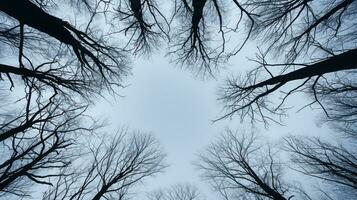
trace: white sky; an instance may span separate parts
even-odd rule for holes
[[[256,50],[255,45],[250,44],[245,46],[241,52],[231,60],[229,66],[213,79],[203,80],[196,78],[188,70],[183,70],[173,64],[161,54],[153,55],[151,59],[137,59],[133,64],[133,75],[127,78],[126,82],[129,86],[117,92],[124,98],[108,96],[105,100],[99,99],[97,104],[92,110],[95,114],[95,118],[108,122],[110,126],[109,130],[125,126],[132,130],[136,130],[153,133],[162,145],[167,155],[166,163],[170,165],[163,173],[152,179],[147,179],[143,185],[145,191],[162,187],[167,187],[179,183],[194,183],[207,198],[207,200],[216,199],[208,184],[199,179],[199,173],[192,163],[196,160],[198,152],[202,150],[221,133],[228,127],[234,129],[249,129],[249,125],[240,123],[239,117],[211,124],[213,120],[220,116],[222,106],[216,101],[218,88],[228,76],[240,73],[252,68],[254,64],[247,61],[247,57],[253,57]],[[306,109],[296,114],[297,107],[285,121],[286,126],[271,125],[268,130],[259,125],[259,132],[272,139],[279,139],[282,135],[293,134],[327,136],[327,129],[318,127],[316,119],[319,113]],[[299,95],[286,102],[290,105],[303,106],[305,100],[303,95]]]
[[[226,77],[233,73],[242,72],[252,66],[253,63],[247,62],[246,56],[254,51],[255,47],[247,48],[243,54],[232,59],[230,66],[214,79],[204,81],[196,78],[189,72],[169,63],[168,59],[160,55],[155,55],[150,59],[139,59],[133,63],[133,74],[126,81],[130,86],[119,91],[123,98],[118,98],[109,97],[97,104],[94,110],[98,119],[107,121],[113,128],[125,126],[132,130],[138,130],[153,133],[163,146],[167,156],[167,162],[170,166],[166,169],[165,173],[159,175],[153,179],[147,180],[143,186],[145,190],[156,189],[179,183],[194,183],[208,199],[215,199],[209,185],[199,179],[199,173],[192,163],[197,158],[197,154],[227,127],[234,129],[250,128],[247,124],[240,124],[238,117],[212,124],[212,120],[218,117],[222,107],[216,102],[218,87],[222,85]],[[271,125],[268,130],[260,127],[259,132],[270,138],[279,139],[282,135],[291,134],[316,135],[325,135],[326,129],[322,129],[317,126],[316,117],[319,113],[306,109],[297,113],[293,111],[285,121],[286,127]],[[302,94],[287,102],[300,106],[304,105]]]

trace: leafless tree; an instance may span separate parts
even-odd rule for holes
[[[110,38],[122,32],[133,34],[126,47],[134,41],[134,52],[143,51],[156,42],[157,36],[167,35],[168,28],[161,24],[163,20],[167,27],[168,23],[154,1],[130,1],[126,8],[121,5],[124,1],[109,1],[97,0],[89,1],[73,0],[66,2],[70,8],[76,8],[75,14],[82,14],[74,20],[55,15],[57,9],[67,6],[55,1],[17,1],[1,1],[0,6],[0,44],[2,48],[1,57],[10,56],[8,60],[2,59],[0,66],[0,81],[10,83],[10,90],[23,88],[23,97],[14,100],[13,109],[10,114],[1,113],[0,141],[3,149],[1,162],[0,187],[1,195],[13,194],[21,197],[31,194],[30,190],[38,184],[51,185],[55,182],[66,184],[68,180],[81,179],[87,169],[90,182],[84,178],[83,187],[96,179],[98,192],[91,198],[95,199],[127,190],[128,186],[163,169],[161,163],[162,155],[153,146],[155,142],[151,137],[136,135],[123,147],[124,135],[119,136],[106,148],[104,143],[97,149],[93,149],[93,165],[81,171],[79,176],[69,170],[76,155],[82,151],[74,150],[82,140],[75,135],[93,131],[98,127],[91,122],[82,122],[86,117],[85,112],[94,95],[101,95],[104,90],[114,91],[114,86],[122,86],[121,80],[129,72],[126,57],[126,50]],[[129,26],[122,30],[118,26],[120,20],[128,20]],[[94,24],[105,22],[98,30]],[[92,184],[82,190],[92,191]],[[137,36],[137,31],[141,31],[137,39],[131,39]],[[81,189],[76,195],[83,196]],[[153,22],[147,20],[148,14]],[[67,188],[72,191],[79,188]],[[92,176],[95,170],[97,175]]]
[[[335,187],[339,185],[344,187],[348,187],[351,190],[356,190],[357,186],[357,160],[356,153],[352,150],[348,149],[355,149],[340,145],[334,145],[330,143],[324,142],[317,138],[285,137],[285,149],[290,153],[290,157],[293,164],[293,169],[306,175],[321,179],[331,184]]]
[[[25,96],[22,98],[13,98],[3,99],[2,104],[7,102],[9,111],[0,113],[0,146],[1,150],[0,169],[0,196],[15,195],[22,197],[29,196],[37,185],[53,185],[48,179],[51,177],[66,176],[66,174],[59,173],[62,169],[68,166],[80,154],[77,148],[81,137],[85,135],[90,136],[94,130],[98,128],[95,121],[83,114],[88,106],[84,103],[77,104],[55,92],[52,94],[42,94],[39,85],[32,84],[25,87]]]
[[[80,107],[75,109],[66,111],[55,111],[54,115],[47,118],[37,120],[31,127],[24,128],[23,124],[8,130],[6,133],[11,132],[1,143],[0,180],[0,195],[13,194],[19,196],[25,196],[30,195],[35,185],[40,184],[53,185],[48,179],[54,177],[65,175],[59,172],[61,169],[67,167],[79,154],[76,144],[82,134],[89,133],[95,128],[83,125],[78,118],[84,112],[80,112]]]
[[[33,77],[40,83],[44,84],[57,91],[66,94],[73,91],[87,97],[94,93],[99,94],[104,89],[110,89],[114,86],[121,86],[121,80],[128,72],[125,54],[119,47],[109,44],[108,40],[104,34],[97,31],[91,27],[96,16],[106,12],[105,7],[108,2],[104,1],[78,1],[78,5],[85,7],[90,16],[83,31],[65,21],[48,13],[60,6],[53,1],[19,1],[2,1],[0,6],[2,23],[1,43],[11,51],[4,51],[9,54],[18,62],[1,63],[0,68],[1,79],[7,78],[11,83],[14,88],[14,76],[21,77],[26,85]],[[13,50],[18,53],[15,55]]]
[[[356,26],[355,21],[357,4],[355,0],[323,1],[294,0],[282,1],[259,1],[252,0],[242,3],[244,7],[254,13],[253,17],[255,25],[251,34],[264,43],[262,50],[257,56],[256,60],[258,67],[250,71],[246,75],[229,80],[222,92],[222,99],[228,112],[222,118],[229,117],[237,113],[243,118],[248,116],[254,120],[259,120],[264,122],[277,121],[273,116],[283,116],[286,112],[285,100],[294,93],[303,92],[312,94],[313,100],[309,105],[318,104],[328,115],[328,111],[325,107],[327,103],[322,101],[321,96],[320,86],[326,79],[332,86],[334,74],[353,73],[357,65],[355,58],[357,54],[356,45]],[[347,91],[354,92],[355,84],[350,87],[334,89],[334,93]],[[280,90],[283,94],[280,101],[271,100],[271,96]],[[277,63],[268,62],[269,56],[274,57]]]
[[[304,198],[310,198],[297,187],[291,185],[284,180],[282,166],[279,160],[279,156],[276,150],[269,145],[265,145],[261,143],[254,134],[240,134],[227,130],[225,134],[220,137],[216,142],[207,147],[206,152],[200,155],[200,160],[197,166],[201,169],[203,178],[207,179],[222,196],[225,199],[235,198],[250,199],[273,199],[277,200],[290,199],[299,195]]]
[[[116,13],[115,19],[119,18],[118,19],[126,24],[125,28],[118,31],[124,33],[124,35],[129,35],[128,41],[125,47],[130,47],[132,51],[136,54],[140,53],[147,54],[151,53],[153,49],[157,49],[161,44],[162,40],[169,40],[170,22],[165,15],[167,13],[164,13],[156,0],[128,0],[130,1],[119,0],[119,5],[117,9],[115,9]],[[116,19],[111,23],[115,26],[117,25],[114,23],[120,24]]]
[[[190,184],[178,184],[169,188],[157,190],[150,193],[147,196],[149,200],[198,200],[203,199],[198,190],[194,185]]]
[[[147,177],[153,176],[162,171],[165,167],[163,160],[165,156],[157,142],[151,135],[136,133],[130,136],[124,128],[117,133],[115,137],[105,140],[99,145],[90,147],[90,157],[85,157],[75,164],[79,166],[72,166],[76,169],[71,176],[61,177],[57,179],[57,183],[44,194],[43,199],[53,200],[56,199],[88,199],[97,200],[102,198],[111,199],[122,199],[128,196],[128,192],[132,189],[134,185],[142,181]]]
[[[34,130],[41,129],[40,127],[46,124],[54,125],[61,122],[65,118],[72,119],[70,118],[75,118],[83,113],[87,108],[86,104],[73,104],[65,99],[59,98],[59,95],[56,93],[48,97],[49,98],[39,95],[34,90],[31,86],[26,89],[26,94],[24,98],[19,100],[15,106],[19,107],[23,106],[24,107],[17,112],[19,113],[13,112],[19,109],[13,109],[11,114],[7,115],[6,119],[0,123],[0,143],[18,134],[23,133],[29,130]]]
[[[325,79],[333,80],[328,74],[355,69],[356,43],[355,14],[356,4],[355,0],[323,1],[296,0],[280,1],[234,0],[230,1],[212,0],[176,0],[173,4],[173,11],[169,18],[155,0],[106,1],[100,0],[87,1],[71,0],[71,6],[77,5],[86,15],[86,23],[81,27],[74,26],[72,21],[64,20],[48,13],[59,5],[54,1],[8,1],[1,1],[2,20],[0,31],[3,45],[9,45],[18,50],[18,61],[17,65],[2,63],[1,74],[12,82],[12,76],[33,77],[53,87],[66,88],[77,91],[95,91],[92,81],[100,88],[110,88],[114,84],[119,85],[128,68],[125,61],[124,50],[130,50],[135,53],[148,52],[164,38],[169,38],[170,54],[176,62],[189,66],[195,71],[212,74],[215,67],[237,53],[249,38],[257,38],[264,43],[263,50],[256,59],[259,67],[249,72],[246,76],[228,81],[227,87],[223,89],[221,100],[225,103],[227,112],[222,118],[230,117],[238,112],[242,118],[247,116],[264,122],[275,121],[274,115],[283,116],[286,110],[284,103],[289,96],[297,92],[311,92],[313,97],[311,104],[319,104],[327,114],[326,103],[322,101],[318,85]],[[48,46],[49,41],[53,52],[53,46],[59,46],[59,54],[54,53],[44,62],[34,63],[33,59],[29,59],[29,47]],[[229,48],[230,39],[243,29],[246,35],[240,45]],[[278,91],[283,91],[283,96],[279,104],[267,97]],[[129,36],[123,48],[110,38],[122,38],[123,34]],[[269,55],[278,56],[282,63],[273,64],[267,61]],[[93,27],[95,23],[102,23],[102,31],[96,31]],[[68,62],[63,63],[63,58],[73,58]],[[37,36],[45,33],[45,40]],[[244,30],[242,24],[248,25]],[[127,24],[122,28],[121,23]],[[34,45],[31,41],[38,41]],[[61,59],[54,55],[60,55]]]
[[[175,0],[174,11],[173,17],[178,19],[177,25],[173,29],[177,30],[173,34],[169,54],[173,57],[175,62],[187,65],[193,70],[203,74],[207,73],[212,75],[214,71],[213,69],[226,61],[232,56],[236,54],[244,46],[251,34],[253,27],[254,21],[252,17],[252,13],[244,8],[239,1],[235,0],[230,1],[212,0]],[[246,36],[243,40],[242,44],[234,46],[228,44],[231,36],[238,31],[238,27],[244,18],[247,18],[249,27]],[[226,13],[232,9],[233,14],[228,16]],[[216,32],[219,34],[214,34]]]
[[[8,83],[12,91],[15,86],[23,87],[26,94],[18,99],[22,104],[23,109],[9,114],[1,113],[0,141],[3,149],[0,167],[0,187],[1,195],[15,194],[20,196],[27,195],[25,190],[31,183],[53,185],[43,199],[75,199],[124,198],[133,184],[162,170],[162,155],[157,148],[152,148],[153,142],[151,137],[137,135],[127,141],[122,133],[110,142],[91,148],[91,164],[73,171],[71,148],[79,141],[70,136],[81,131],[92,131],[93,127],[86,128],[79,122],[93,95],[101,95],[103,90],[112,90],[116,86],[122,86],[122,80],[129,72],[127,53],[148,54],[165,40],[169,42],[169,54],[175,62],[182,64],[199,73],[212,74],[218,66],[239,52],[250,38],[258,39],[262,45],[255,61],[259,66],[243,76],[229,80],[222,92],[222,98],[227,112],[221,119],[239,114],[241,118],[249,117],[267,124],[271,121],[281,122],[274,117],[286,115],[285,100],[297,92],[308,93],[314,99],[307,106],[319,105],[327,115],[326,121],[336,121],[335,128],[355,138],[356,83],[354,75],[357,64],[356,17],[357,3],[353,0],[286,0],[282,1],[264,0],[174,0],[172,13],[166,14],[157,0],[69,0],[64,6],[57,0],[1,0],[0,5],[0,81]],[[289,199],[298,193],[296,188],[282,180],[282,172],[275,149],[255,143],[256,137],[244,135],[240,137],[229,131],[217,143],[212,145],[201,158],[200,168],[226,199],[232,194],[246,194],[246,198],[256,198]],[[340,147],[333,148],[328,144],[316,142],[320,149],[312,151],[310,141],[287,140],[291,150],[308,149],[304,154],[326,152],[325,159],[336,159],[327,166],[342,165],[351,171],[351,166],[342,164],[355,155]],[[340,184],[351,187],[354,183],[349,180],[336,175],[336,169],[330,167],[327,175],[331,181],[342,180]],[[75,19],[56,12],[65,6],[74,10]],[[243,40],[238,44],[231,44],[230,39],[243,32]],[[279,102],[269,98],[280,90],[283,95]],[[312,161],[303,157],[293,157],[307,165]],[[313,165],[306,169],[323,170]],[[277,63],[269,62],[273,56]],[[336,154],[345,156],[335,158]],[[305,171],[311,175],[314,171]]]
[[[357,135],[356,131],[357,129],[356,110],[357,106],[356,97],[357,94],[355,88],[356,83],[356,79],[354,78],[355,72],[351,71],[352,72],[348,72],[336,74],[328,79],[325,79],[320,83],[316,85],[316,89],[318,97],[325,105],[325,108],[328,114],[328,116],[322,118],[322,122],[327,123],[335,132],[341,134],[338,136],[343,136],[347,138],[349,142],[355,142]]]

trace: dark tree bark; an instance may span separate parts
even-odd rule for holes
[[[357,49],[353,49],[338,55],[331,57],[325,59],[325,60],[312,64],[308,64],[302,68],[286,74],[275,76],[259,83],[241,88],[244,90],[254,89],[260,87],[264,87],[270,85],[274,85],[283,83],[284,84],[296,80],[310,78],[316,76],[321,76],[328,73],[341,71],[346,70],[357,69]]]
[[[47,34],[50,36],[55,38],[63,43],[73,46],[75,48],[80,48],[81,44],[74,38],[70,31],[66,27],[70,25],[62,20],[47,13],[37,6],[31,2],[27,0],[5,0],[0,2],[0,9],[1,11],[18,20],[21,24],[25,24],[29,26]]]
[[[117,76],[125,70],[121,69],[124,67],[120,57],[118,58],[115,56],[124,56],[118,54],[115,49],[107,45],[101,44],[95,39],[90,36],[86,33],[77,29],[65,21],[47,13],[42,9],[28,0],[6,0],[0,2],[0,11],[1,11],[14,18],[19,22],[21,27],[25,25],[29,26],[41,32],[45,33],[59,41],[59,42],[70,46],[81,64],[82,69],[94,72],[96,71],[104,77],[108,75],[107,73]],[[92,67],[91,60],[97,68]],[[109,79],[108,77],[103,79],[105,80]]]

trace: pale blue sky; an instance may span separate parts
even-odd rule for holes
[[[153,133],[161,143],[167,155],[167,163],[170,165],[163,174],[159,174],[156,178],[145,181],[145,190],[155,189],[179,183],[186,182],[194,183],[206,195],[207,199],[213,199],[211,188],[199,178],[199,173],[191,163],[197,158],[197,154],[227,127],[234,129],[249,129],[249,124],[241,124],[238,117],[212,124],[212,120],[220,116],[221,107],[216,100],[218,87],[222,85],[226,77],[233,73],[241,72],[254,66],[246,58],[254,49],[235,57],[227,68],[214,79],[204,80],[195,77],[189,72],[169,63],[169,60],[161,55],[155,55],[150,59],[137,59],[133,64],[133,75],[126,80],[129,87],[119,90],[119,94],[126,97],[115,97],[108,96],[106,100],[101,100],[94,109],[97,119],[104,120],[110,124],[110,129],[125,126],[132,130],[138,130]],[[287,134],[317,135],[327,131],[318,127],[316,117],[319,113],[306,109],[296,114],[297,107],[285,121],[287,125],[283,127],[272,124],[267,131],[259,125],[259,132],[273,139],[278,139]],[[289,103],[302,106],[305,98],[301,95],[291,99]]]

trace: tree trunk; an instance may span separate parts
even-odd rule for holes
[[[324,60],[307,66],[289,73],[282,75],[276,76],[261,82],[254,85],[249,86],[243,89],[251,89],[265,86],[270,85],[274,85],[280,83],[285,83],[290,81],[302,79],[311,77],[321,75],[328,73],[352,69],[357,69],[357,49],[353,49],[335,56],[328,58]]]
[[[80,45],[70,32],[65,28],[66,22],[58,18],[47,13],[39,7],[34,4],[28,0],[0,0],[0,10],[10,16],[18,20],[20,23],[25,24],[40,31],[49,35],[55,38],[63,43],[71,45]]]

